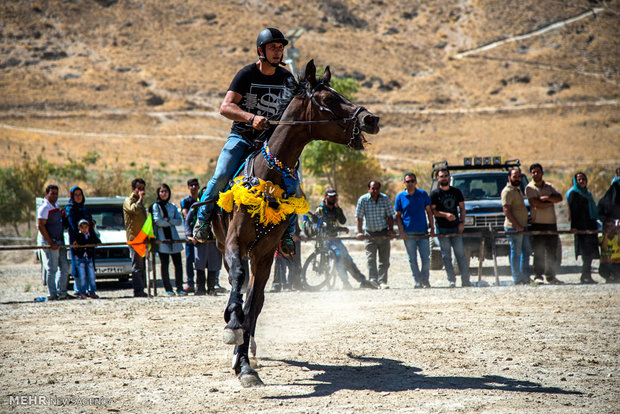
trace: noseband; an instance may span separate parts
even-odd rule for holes
[[[343,118],[338,118],[323,120],[311,120],[312,116],[312,105],[310,105],[309,114],[310,120],[282,121],[269,121],[269,124],[276,125],[288,125],[292,126],[297,125],[308,125],[309,129],[310,137],[312,137],[312,125],[325,124],[330,124],[335,123],[339,124],[343,123],[345,127],[341,127],[349,138],[348,147],[351,147],[355,136],[359,135],[361,131],[360,123],[357,117],[361,111],[366,109],[362,106],[358,106],[351,117]],[[314,97],[315,93],[322,87],[326,88],[330,91],[339,95],[339,93],[327,85],[322,82],[318,82],[316,86],[311,91],[307,92],[307,95],[310,99],[311,103],[317,106],[320,111],[328,112],[334,116],[336,116],[332,110],[320,104]]]

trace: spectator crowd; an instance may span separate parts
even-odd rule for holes
[[[337,234],[348,231],[336,189],[327,189],[319,206],[308,216],[323,227],[329,248],[335,252],[334,266],[344,289],[351,289],[349,275],[363,288],[388,289],[388,270],[390,266],[391,239],[397,237],[403,240],[415,289],[430,288],[430,238],[437,237],[449,287],[456,287],[455,261],[460,272],[462,288],[472,286],[469,274],[469,261],[463,246],[466,213],[463,192],[451,184],[449,168],[437,170],[437,187],[429,193],[418,187],[417,175],[409,171],[403,178],[403,191],[397,194],[394,203],[381,189],[381,182],[372,179],[368,184],[368,192],[359,197],[355,210],[357,232],[355,238],[364,242],[368,278],[358,267]],[[597,203],[588,189],[588,179],[585,173],[577,171],[564,198],[554,185],[544,180],[544,167],[537,162],[528,168],[532,179],[522,192],[522,171],[516,166],[507,171],[507,183],[501,194],[505,230],[510,246],[509,263],[514,284],[563,284],[557,277],[558,249],[559,242],[555,205],[566,200],[571,231],[575,233],[575,257],[581,257],[581,284],[594,284],[592,262],[599,258],[599,275],[608,283],[620,282],[620,168],[604,196]],[[188,195],[181,200],[180,209],[171,201],[171,189],[165,182],[157,188],[156,201],[147,208],[144,203],[146,181],[136,177],[131,184],[131,193],[125,200],[123,206],[127,240],[135,240],[151,213],[155,238],[167,242],[154,245],[160,260],[162,282],[167,296],[212,295],[227,291],[219,285],[222,256],[209,233],[207,242],[197,240],[193,235],[198,210],[195,205],[204,192],[195,177],[187,181]],[[96,261],[96,244],[100,244],[96,223],[89,211],[83,190],[76,186],[71,188],[69,203],[61,209],[58,205],[58,185],[46,186],[44,200],[37,212],[37,227],[47,248],[43,249],[43,263],[49,300],[98,298],[95,281]],[[275,253],[274,279],[271,292],[302,288],[300,243],[303,237],[300,226],[296,224],[293,237],[296,247],[292,252],[279,248]],[[145,258],[130,248],[134,297],[145,297]],[[69,273],[74,277],[74,296],[67,292]],[[169,277],[169,261],[174,265],[174,288]],[[65,246],[65,229],[69,236],[70,264]],[[184,237],[178,234],[177,227],[183,225]],[[185,254],[185,268],[182,263],[181,252]]]

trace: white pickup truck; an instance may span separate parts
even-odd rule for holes
[[[115,197],[87,197],[85,206],[91,214],[96,224],[96,231],[102,243],[126,243],[125,223],[122,208],[125,197],[117,196]],[[96,248],[95,266],[97,279],[117,279],[124,282],[131,276],[131,269],[130,246],[105,246]],[[43,284],[46,285],[46,271],[41,260],[42,251],[36,249],[35,254],[36,259],[41,261],[41,272]],[[59,198],[58,203],[61,209],[69,202],[69,198]],[[36,209],[43,203],[44,198],[36,198]],[[39,232],[37,239],[37,244],[42,245],[42,237]],[[69,242],[68,233],[65,229],[65,243]],[[70,255],[68,251],[68,258],[70,263]]]

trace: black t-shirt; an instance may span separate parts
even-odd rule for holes
[[[269,76],[262,74],[255,63],[253,63],[241,69],[236,75],[229,86],[228,90],[241,94],[242,98],[238,105],[244,111],[269,118],[274,116],[277,112],[278,102],[285,88],[286,79],[294,77],[291,73],[282,67],[277,67],[274,75]],[[231,132],[241,135],[247,141],[252,142],[257,139],[261,132],[252,128],[248,123],[233,121]]]
[[[431,200],[431,204],[436,206],[436,209],[441,212],[446,212],[454,215],[458,218],[454,221],[450,221],[442,217],[434,217],[438,227],[449,228],[457,227],[460,222],[459,218],[458,209],[459,203],[465,201],[461,191],[457,187],[450,186],[447,192],[438,188],[431,192],[430,198]]]

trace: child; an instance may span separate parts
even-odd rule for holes
[[[87,296],[93,299],[98,299],[99,297],[96,293],[95,270],[94,261],[95,263],[95,247],[88,247],[84,248],[79,248],[75,249],[75,255],[77,259],[77,266],[79,275],[79,279],[81,283],[79,298],[84,300]],[[102,243],[94,231],[90,231],[90,227],[87,220],[81,219],[78,224],[79,232],[73,245],[82,245],[97,244]]]
[[[607,219],[604,224],[603,229],[603,235],[599,236],[601,251],[599,274],[606,280],[606,283],[615,283],[620,282],[620,248],[619,239],[620,227],[618,222],[612,219]]]

